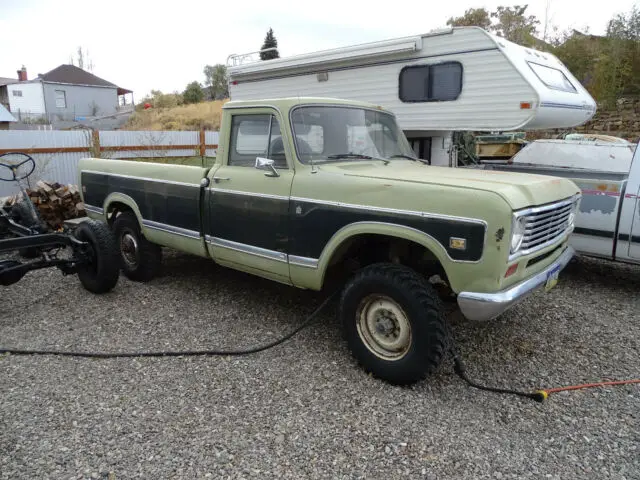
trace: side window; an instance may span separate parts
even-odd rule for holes
[[[456,100],[460,93],[462,88],[462,65],[457,62],[450,62],[431,66],[431,89],[430,96],[432,101],[451,101]]]
[[[460,94],[462,89],[462,65],[458,62],[447,62],[439,64],[412,66],[406,67],[401,70],[399,78],[399,96],[402,102],[418,102],[449,101],[456,100]]]
[[[264,114],[258,115],[236,115],[232,116],[231,137],[228,164],[234,166],[254,167],[257,156],[274,159],[277,168],[287,168],[285,152],[279,124],[274,115]]]

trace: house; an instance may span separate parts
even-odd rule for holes
[[[69,126],[87,119],[115,114],[123,104],[133,104],[133,95],[131,91],[118,86],[76,66],[64,64],[44,74],[39,74],[34,80],[29,80],[24,66],[18,72],[18,79],[4,78],[0,77],[0,104],[4,105],[20,122],[31,123],[51,123],[55,125]],[[129,95],[130,102],[125,101]]]
[[[11,114],[4,106],[0,104],[0,130],[5,130],[9,129],[9,124],[12,122],[16,122],[16,120]]]

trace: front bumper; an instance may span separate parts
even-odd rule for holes
[[[461,292],[458,296],[458,304],[463,315],[470,320],[484,321],[493,319],[515,304],[521,301],[534,291],[541,287],[547,282],[547,274],[558,267],[561,271],[567,265],[574,255],[574,249],[568,246],[556,261],[548,266],[543,270],[531,277],[505,290],[493,293]]]

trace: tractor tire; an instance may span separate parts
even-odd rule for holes
[[[132,212],[124,212],[117,216],[113,224],[112,229],[115,235],[119,253],[119,263],[125,276],[132,280],[144,282],[152,280],[159,272],[162,260],[162,250],[160,246],[150,242],[143,236],[140,226],[134,213]]]
[[[113,234],[105,223],[92,220],[86,220],[78,225],[73,234],[79,240],[89,243],[92,250],[92,258],[90,262],[81,264],[77,268],[78,278],[85,289],[96,294],[106,293],[112,290],[118,282],[120,270],[118,252]]]
[[[438,294],[427,280],[408,267],[389,263],[379,263],[365,267],[348,282],[342,293],[339,311],[347,343],[353,355],[364,369],[376,377],[396,385],[409,385],[421,380],[436,370],[446,354],[448,342],[446,319]]]

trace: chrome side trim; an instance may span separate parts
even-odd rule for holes
[[[287,254],[246,244],[223,239],[207,235],[205,238],[207,242],[215,246],[232,250],[268,259],[281,262],[287,263]]]
[[[437,214],[418,211],[396,209],[383,207],[377,207],[355,204],[314,199],[299,197],[290,197],[292,201],[297,201],[325,205],[334,206],[338,208],[348,208],[369,211],[374,211],[395,214],[416,216],[424,218],[430,218],[448,220],[469,223],[473,223],[483,225],[486,230],[487,222],[483,220],[474,218],[453,216],[442,214]]]
[[[104,210],[103,208],[87,204],[85,204],[85,210],[86,210],[93,213],[101,215],[104,215]]]
[[[174,234],[185,237],[198,239],[201,238],[200,232],[182,228],[162,223],[144,219],[142,221],[143,226],[156,230]]]
[[[318,267],[319,260],[314,258],[304,257],[292,255],[288,255],[289,264],[292,265],[309,268],[317,269]]]
[[[163,183],[169,184],[189,187],[200,188],[200,184],[195,184],[155,178],[144,177],[113,173],[96,171],[90,170],[82,170],[81,173],[86,173],[112,176],[122,178]]]
[[[531,277],[505,290],[494,293],[464,292],[459,293],[457,301],[462,312],[465,317],[471,320],[484,321],[493,319],[505,311],[512,306],[521,301],[546,283],[548,273],[557,268],[561,270],[566,266],[574,255],[575,251],[572,247],[568,246],[560,256],[550,265],[543,270]]]
[[[271,194],[267,194],[254,192],[250,192],[235,190],[210,187],[210,191],[221,193],[225,193],[237,195],[250,196],[278,200],[283,200],[288,201],[290,197],[286,196],[277,195]]]

